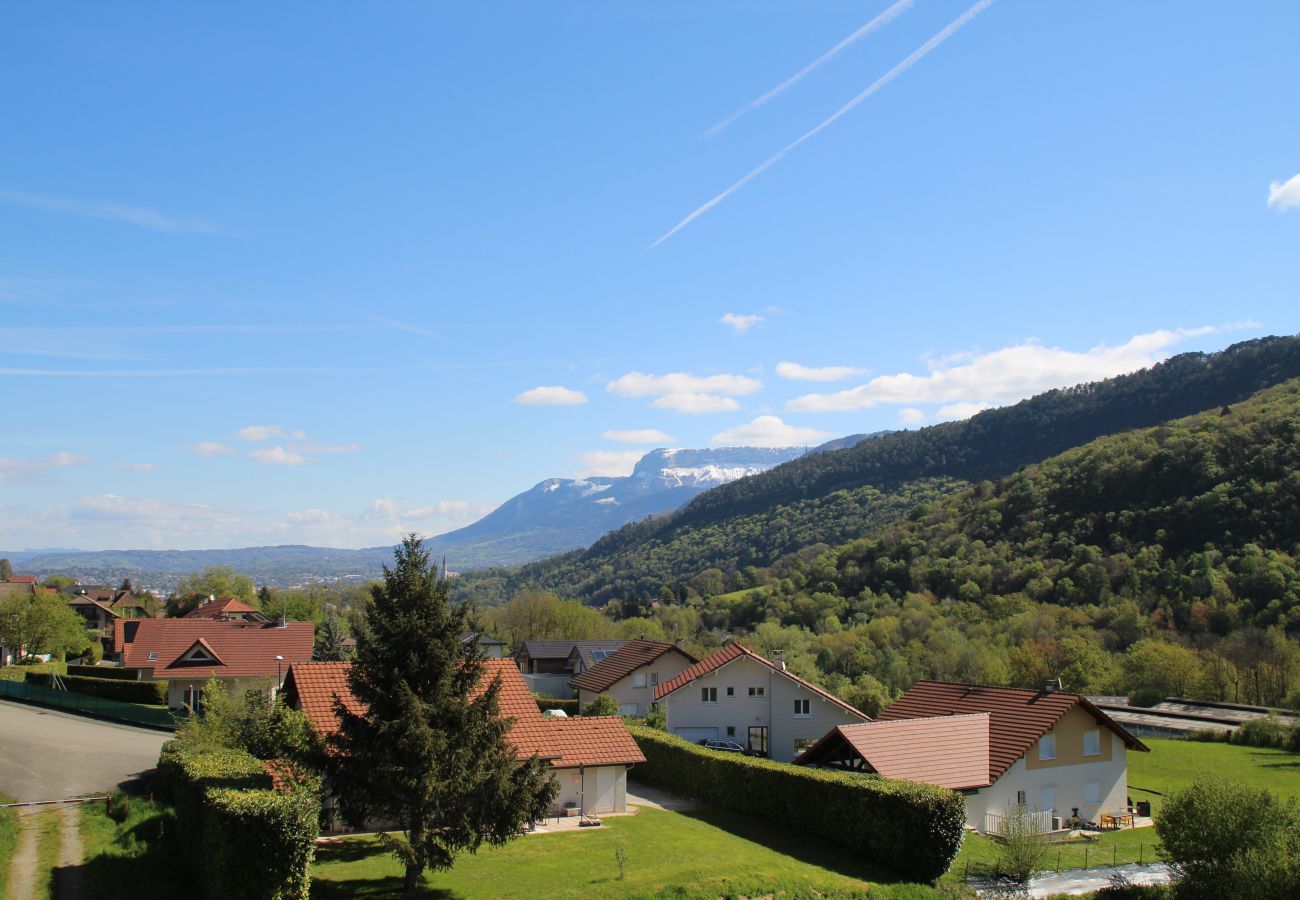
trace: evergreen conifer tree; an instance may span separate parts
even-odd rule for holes
[[[351,823],[382,821],[397,823],[403,834],[384,834],[381,839],[405,865],[405,893],[414,893],[426,868],[449,869],[458,852],[502,844],[528,823],[543,816],[558,791],[545,763],[536,757],[520,762],[506,738],[510,720],[498,716],[499,677],[481,686],[485,665],[476,642],[460,642],[468,617],[468,606],[449,603],[447,586],[414,533],[396,549],[394,568],[385,567],[383,583],[375,585],[366,605],[367,629],[361,634],[349,677],[352,694],[368,712],[357,716],[336,700],[341,728],[332,740],[331,773],[344,818]]]
[[[344,646],[344,642],[348,636],[347,630],[340,616],[335,611],[331,610],[322,624],[320,633],[316,639],[313,655],[314,659],[320,661],[342,661],[347,659],[347,653]]]

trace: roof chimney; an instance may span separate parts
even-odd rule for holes
[[[1062,688],[1061,679],[1059,678],[1049,680],[1045,683],[1043,691],[1045,693],[1054,693],[1060,691]]]
[[[679,650],[684,650],[686,643],[684,638],[678,637],[674,642],[674,646]]]
[[[780,671],[786,671],[786,664],[783,650],[776,650],[773,654],[773,665]]]

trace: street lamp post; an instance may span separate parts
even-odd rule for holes
[[[274,700],[281,688],[281,670],[284,659],[283,655],[276,655],[275,659],[277,663],[277,677],[275,687],[275,693],[272,699]]]

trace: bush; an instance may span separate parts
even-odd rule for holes
[[[620,712],[620,706],[617,700],[608,694],[601,694],[582,710],[581,714],[588,717],[605,716],[617,716]]]
[[[160,784],[175,805],[183,857],[194,867],[195,882],[202,884],[207,897],[240,900],[306,900],[310,887],[310,867],[319,830],[320,799],[314,783],[308,782],[291,791],[271,791],[271,780],[262,761],[240,750],[192,746],[181,740],[170,740],[163,748],[158,764]]]
[[[1267,790],[1251,788],[1236,782],[1210,777],[1196,780],[1191,786],[1167,797],[1155,826],[1161,842],[1160,855],[1182,873],[1177,892],[1181,897],[1238,900],[1300,897],[1300,812],[1294,799],[1284,802]]]
[[[550,709],[558,709],[562,710],[571,716],[575,716],[579,714],[579,701],[576,699],[565,699],[539,696],[535,696],[536,701],[540,710],[543,711]]]
[[[1000,874],[1019,884],[1027,885],[1034,873],[1041,868],[1047,853],[1047,839],[1035,815],[1028,808],[1013,803],[1008,805],[1000,835],[1002,843],[997,858],[997,864]]]
[[[1202,729],[1186,735],[1184,739],[1201,742],[1219,742],[1258,747],[1271,747],[1300,753],[1300,724],[1289,726],[1271,714],[1269,717],[1249,720],[1234,730],[1216,729]]]
[[[763,759],[706,750],[679,737],[641,726],[632,726],[630,730],[648,761],[636,767],[636,777],[650,784],[706,802],[723,809],[771,821],[861,853],[866,859],[917,880],[930,882],[946,872],[961,847],[965,825],[964,799],[954,791],[918,784],[795,766]]]
[[[68,675],[62,677],[62,681],[71,692],[129,703],[152,705],[167,705],[168,683],[164,681],[127,681],[114,678],[93,678]],[[52,675],[30,672],[27,676],[28,682],[44,686],[52,686]]]
[[[137,673],[135,669],[129,669],[113,666],[79,665],[68,665],[66,674],[70,676],[131,681],[137,681]]]
[[[63,663],[52,662],[48,663],[38,663],[27,665],[18,665],[0,668],[0,680],[15,681],[26,681],[28,673],[35,673],[46,674],[54,672],[62,674],[66,671],[66,667]]]

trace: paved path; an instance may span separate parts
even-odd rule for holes
[[[1163,863],[1152,863],[1143,865],[1133,864],[1118,866],[1071,870],[1037,876],[1032,880],[1028,893],[1017,895],[1032,898],[1044,898],[1062,895],[1076,895],[1093,893],[1109,886],[1113,877],[1120,874],[1130,884],[1139,885],[1163,884],[1171,880],[1172,874],[1168,866]],[[986,893],[997,895],[999,890],[973,880],[971,884],[982,895]]]
[[[82,804],[66,804],[61,811],[60,846],[58,865],[54,880],[54,895],[57,900],[80,900],[81,892],[81,864],[83,860],[83,847],[80,832],[80,808]]]
[[[61,799],[110,791],[155,767],[162,744],[171,737],[166,733],[116,724],[38,708],[0,699],[0,789],[20,800]]]
[[[7,887],[7,900],[34,900],[34,884],[36,879],[38,843],[38,834],[41,823],[36,812],[23,810],[18,813],[19,834],[14,853],[11,859]]]

